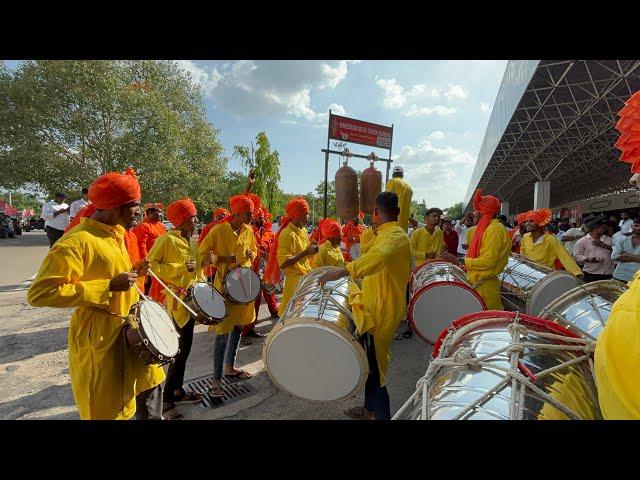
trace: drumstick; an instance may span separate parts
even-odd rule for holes
[[[195,319],[199,315],[194,311],[168,287],[165,284],[149,267],[148,271],[161,285],[163,287],[183,306],[184,306],[187,311],[192,314]]]
[[[248,298],[248,295],[245,287],[240,276],[238,270],[236,273],[236,279],[239,280],[240,283],[246,298]],[[234,262],[237,263],[237,262],[238,261]]]

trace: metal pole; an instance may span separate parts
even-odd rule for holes
[[[391,158],[392,152],[393,132],[394,125],[392,123],[391,128],[391,137],[390,141],[389,158],[387,163],[386,176],[386,182],[388,182],[389,180],[389,176],[390,166],[392,161]],[[386,188],[386,183],[385,184],[385,190]]]
[[[328,127],[327,134],[327,150],[325,154],[325,161],[324,194],[324,217],[326,220],[327,216],[328,190],[328,165],[329,159],[330,137],[330,133],[332,112],[330,108],[329,113]]]

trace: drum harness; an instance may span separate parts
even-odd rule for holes
[[[477,358],[473,351],[465,347],[458,349],[451,358],[445,358],[456,338],[476,328],[480,325],[495,323],[494,318],[477,321],[457,329],[453,326],[449,327],[448,332],[441,345],[437,358],[430,360],[426,374],[417,381],[416,391],[395,414],[391,420],[398,420],[413,402],[415,408],[410,415],[410,419],[419,412],[418,419],[428,420],[427,406],[428,392],[439,370],[446,367],[466,367],[470,370],[477,371],[483,368],[499,370],[505,374],[505,378],[497,384],[493,388],[463,409],[453,420],[458,420],[475,408],[490,400],[492,396],[511,383],[510,419],[523,419],[524,397],[528,388],[573,420],[580,418],[576,413],[539,388],[535,384],[539,379],[574,364],[587,361],[595,383],[594,365],[592,356],[595,349],[595,341],[536,331],[535,336],[552,340],[560,340],[570,345],[561,345],[525,342],[528,331],[527,327],[520,323],[520,315],[516,314],[512,322],[507,328],[512,337],[512,344],[501,348]],[[535,348],[539,350],[559,350],[583,352],[582,355],[540,372],[536,376],[518,359],[527,348]],[[510,360],[510,368],[503,368],[487,361],[501,353],[506,353]]]

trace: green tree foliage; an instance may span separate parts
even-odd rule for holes
[[[463,218],[464,214],[464,206],[463,202],[458,202],[446,210],[447,216],[447,218],[454,220],[460,219]]]
[[[222,185],[227,162],[218,139],[218,133],[206,120],[201,91],[174,62],[160,61],[26,61],[12,73],[0,62],[0,163],[3,167],[0,186],[11,188],[27,187],[50,194],[58,190],[72,192],[90,184],[95,177],[107,171],[121,171],[132,165],[137,171],[143,189],[143,201],[160,201],[165,203],[189,195],[202,210],[207,207]]]
[[[43,202],[38,200],[37,196],[33,194],[27,193],[16,192],[12,192],[11,197],[11,204],[19,210],[28,209],[34,209],[39,212],[39,208],[40,209]],[[9,201],[9,193],[5,191],[0,191],[0,199],[1,199],[8,203]]]

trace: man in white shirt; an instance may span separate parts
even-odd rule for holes
[[[468,231],[473,225],[473,219],[472,215],[467,215],[459,224],[456,229],[459,238],[457,251],[458,257],[463,259],[466,255],[467,251],[466,244],[466,236]]]
[[[43,205],[42,217],[45,221],[45,229],[50,245],[51,249],[57,240],[61,238],[70,221],[69,216],[70,207],[65,202],[66,196],[63,192],[59,192],[54,195],[54,200],[48,202]]]
[[[82,198],[73,202],[70,206],[69,216],[70,222],[76,216],[79,211],[89,204],[88,197],[88,188],[82,188]]]
[[[625,211],[623,211],[621,215],[621,219],[619,223],[620,229],[620,230],[624,236],[625,235],[631,233],[632,229],[633,220],[630,217],[629,212]]]
[[[586,228],[584,225],[579,227],[574,223],[570,229],[565,232],[559,240],[562,242],[566,250],[573,256],[573,250],[575,245],[578,240],[586,235]]]

